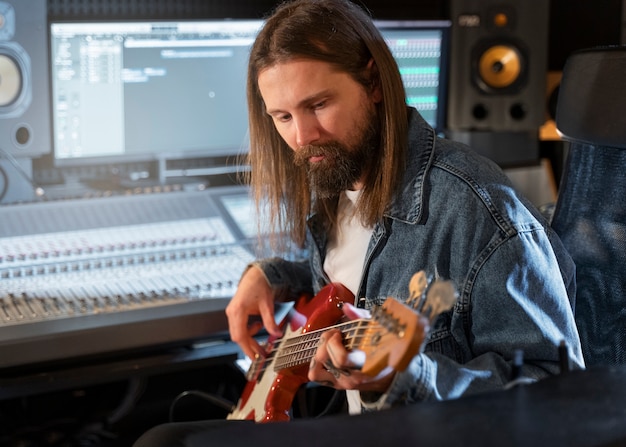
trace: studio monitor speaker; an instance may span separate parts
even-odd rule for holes
[[[549,1],[545,0],[452,0],[451,7],[452,24],[449,99],[448,128],[454,130],[504,131],[509,132],[536,130],[544,122],[545,86],[547,62]]]
[[[51,148],[49,97],[49,83],[47,21],[47,0],[18,0],[6,1],[0,0],[0,159],[3,151],[17,158],[24,157],[31,157],[49,152]]]

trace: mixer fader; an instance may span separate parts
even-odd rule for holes
[[[223,312],[245,267],[253,258],[249,228],[251,217],[246,188],[231,187],[212,190],[39,203],[0,208],[0,368],[152,346],[186,343],[223,335],[227,327]]]

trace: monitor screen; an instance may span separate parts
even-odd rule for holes
[[[164,158],[239,154],[247,148],[247,120],[245,86],[249,49],[263,21],[257,20],[205,20],[199,21],[84,22],[50,23],[52,111],[55,165],[77,161],[129,162]]]
[[[241,20],[213,19],[209,20],[148,21],[50,22],[53,153],[55,166],[125,162],[238,155],[248,150],[248,129],[245,87],[248,57],[251,44],[263,23],[261,19]],[[430,124],[438,130],[444,130],[446,77],[449,21],[376,21],[377,25],[390,46],[399,66],[406,89],[408,104],[416,107]]]
[[[376,24],[390,48],[399,67],[406,93],[407,104],[416,108],[428,123],[439,132],[443,132],[445,128],[447,92],[447,74],[449,47],[450,21],[377,21]]]

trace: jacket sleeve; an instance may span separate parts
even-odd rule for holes
[[[309,264],[307,260],[294,261],[290,261],[277,257],[256,260],[251,265],[258,267],[262,270],[271,287],[277,292],[276,296],[279,301],[289,301],[294,300],[303,293],[312,294],[311,275]]]
[[[377,407],[428,400],[444,400],[484,391],[503,389],[510,385],[515,376],[516,367],[515,360],[521,354],[523,361],[520,372],[523,381],[531,382],[559,372],[561,363],[559,347],[563,341],[568,348],[569,360],[573,368],[585,368],[579,339],[568,294],[572,292],[569,280],[572,272],[563,270],[563,263],[559,263],[547,240],[545,232],[529,231],[519,233],[496,248],[465,282],[452,317],[449,335],[460,351],[457,359],[438,353],[436,347],[427,345],[425,351],[417,355],[406,370],[397,374],[388,392],[374,403],[369,404]]]

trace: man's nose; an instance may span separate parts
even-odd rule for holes
[[[314,117],[303,116],[296,119],[296,142],[298,147],[300,147],[311,144],[318,140],[320,135],[319,127],[317,121]]]

